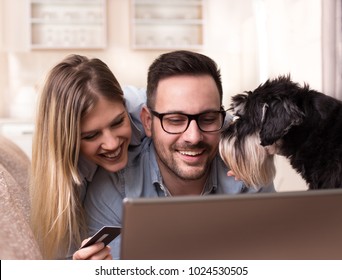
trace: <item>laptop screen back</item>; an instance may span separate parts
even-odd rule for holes
[[[188,196],[165,198],[151,198],[125,199],[121,247],[121,259],[342,259],[342,190],[317,190],[313,191],[303,191],[278,193],[198,196]]]

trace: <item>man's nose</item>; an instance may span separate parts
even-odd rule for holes
[[[191,120],[187,129],[184,133],[183,131],[183,137],[185,141],[195,144],[201,141],[202,141],[203,137],[202,131],[200,130],[196,121],[197,120]]]

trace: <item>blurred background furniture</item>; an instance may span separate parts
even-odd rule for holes
[[[13,142],[7,138],[0,136],[0,225],[0,259],[42,259],[38,245],[31,230],[29,220],[30,210],[29,183],[30,161],[27,155]]]

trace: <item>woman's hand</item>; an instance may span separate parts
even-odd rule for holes
[[[84,248],[77,250],[73,255],[73,260],[111,260],[112,258],[111,251],[109,246],[104,246],[104,242],[98,242],[94,244]],[[86,243],[89,239],[90,238],[83,240],[82,245]]]

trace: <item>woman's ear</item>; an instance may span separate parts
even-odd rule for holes
[[[152,135],[152,119],[151,114],[147,106],[143,106],[141,110],[140,116],[141,120],[142,123],[145,131],[145,133],[147,137],[151,137]]]

